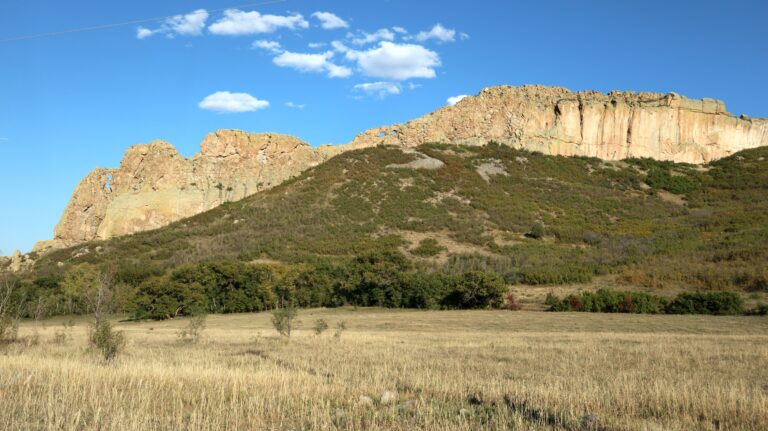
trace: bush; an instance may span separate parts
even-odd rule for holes
[[[630,292],[601,289],[595,292],[584,292],[579,295],[572,294],[561,300],[552,294],[548,295],[545,303],[550,306],[550,311],[570,311],[616,313],[645,313],[652,314],[663,313],[666,301],[661,297],[640,292]]]
[[[97,318],[92,325],[89,339],[90,345],[99,351],[102,356],[107,362],[111,362],[124,347],[125,340],[122,332],[115,332],[110,323],[106,318]]]
[[[293,327],[293,323],[297,315],[297,309],[290,307],[284,307],[273,310],[272,323],[279,334],[286,337],[290,337]]]
[[[186,326],[180,329],[177,333],[179,340],[183,342],[189,342],[194,343],[198,342],[205,328],[207,316],[201,313],[193,315],[189,320]]]
[[[510,293],[506,295],[504,303],[504,308],[511,311],[518,311],[522,309],[522,306],[513,293]]]
[[[542,239],[546,235],[547,231],[545,226],[540,222],[536,222],[533,226],[530,232],[526,233],[527,237],[535,239]]]
[[[329,326],[327,322],[323,319],[317,319],[314,324],[313,329],[316,335],[319,336],[326,330],[330,327]]]
[[[421,240],[418,246],[411,250],[411,253],[417,256],[426,257],[430,257],[435,256],[446,250],[446,248],[440,245],[435,239],[430,238],[426,238]]]
[[[638,292],[617,291],[601,289],[595,292],[584,292],[579,295],[572,294],[560,299],[549,293],[545,302],[550,307],[549,311],[573,311],[619,313],[647,313],[727,315],[744,314],[744,307],[743,302],[738,294],[731,292],[699,293],[682,293],[670,302],[659,296]]]
[[[504,298],[508,291],[507,286],[502,277],[497,274],[475,271],[463,274],[459,280],[455,289],[449,293],[444,302],[448,308],[468,309],[499,308],[503,305]]]
[[[167,277],[154,277],[147,280],[140,285],[136,293],[135,304],[135,318],[160,320],[182,316],[188,316],[203,312],[206,308],[206,299],[203,286],[196,282],[186,283],[172,280]]]
[[[746,315],[755,316],[764,316],[768,315],[768,304],[766,304],[760,303],[762,304],[758,304],[755,308],[749,310],[745,313]]]
[[[666,306],[666,312],[670,314],[698,314],[721,315],[736,315],[744,313],[744,306],[743,301],[738,294],[731,292],[709,292],[707,293],[683,293],[679,295],[671,302]]]
[[[183,285],[188,285],[190,289],[197,291],[200,286],[207,300],[208,311],[214,313],[229,313],[262,311],[268,309],[275,301],[275,294],[273,288],[270,284],[274,276],[273,270],[267,266],[259,265],[249,265],[243,262],[233,261],[223,261],[211,263],[185,266],[178,269],[171,274],[171,281]]]
[[[587,283],[591,281],[595,271],[591,268],[579,265],[554,265],[530,267],[523,268],[515,272],[509,273],[504,277],[508,280],[512,281],[516,284],[543,285],[551,284],[556,285],[574,283]]]
[[[338,339],[341,337],[343,330],[344,332],[347,328],[346,322],[342,320],[343,321],[339,321],[336,325],[336,328],[334,333],[334,337]]]

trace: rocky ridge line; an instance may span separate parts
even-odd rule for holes
[[[342,152],[384,144],[411,148],[431,141],[481,146],[491,140],[503,144],[553,155],[590,156],[608,160],[642,157],[691,163],[704,163],[749,148],[768,145],[768,120],[732,116],[722,102],[710,99],[694,100],[674,94],[615,92],[605,94],[594,91],[572,92],[564,88],[539,86],[498,86],[484,89],[478,94],[409,122],[371,129],[359,135],[349,144],[313,148],[298,138],[272,133],[254,134],[233,130],[221,130],[208,135],[202,142],[200,153],[188,159],[180,155],[172,145],[162,141],[129,147],[118,169],[96,168],[79,183],[55,230],[53,241],[39,241],[34,250],[43,251],[157,228],[272,187]]]

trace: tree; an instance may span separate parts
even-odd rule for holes
[[[152,319],[159,320],[200,313],[206,310],[207,299],[204,292],[204,287],[198,282],[185,283],[173,280],[166,277],[152,277],[141,284],[137,290],[135,302],[135,317],[141,319]]]
[[[297,315],[297,310],[292,307],[284,307],[273,310],[272,321],[273,325],[280,335],[287,337],[290,337],[293,327],[293,323]]]
[[[61,288],[65,296],[69,314],[83,313],[88,311],[88,305],[85,299],[96,296],[101,289],[101,274],[97,267],[91,264],[85,263],[76,266],[68,270],[61,284]]]
[[[0,343],[7,341],[14,341],[17,335],[18,327],[25,301],[23,297],[19,297],[18,285],[14,282],[5,277],[0,284]]]
[[[498,308],[502,306],[504,302],[504,297],[508,290],[506,284],[501,276],[495,273],[474,271],[463,274],[456,289],[452,293],[448,295],[447,302],[449,306],[462,309]]]

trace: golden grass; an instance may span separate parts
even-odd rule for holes
[[[210,316],[202,342],[188,345],[177,341],[176,332],[186,321],[118,323],[129,341],[126,350],[113,364],[106,364],[86,348],[86,324],[80,321],[65,344],[52,343],[54,332],[61,329],[58,321],[48,321],[43,329],[29,323],[22,326],[20,335],[28,341],[37,332],[40,342],[34,346],[21,341],[4,347],[0,356],[0,429],[201,430],[281,430],[336,429],[372,430],[577,429],[585,414],[595,415],[601,428],[615,430],[768,429],[768,319],[753,317],[655,316],[486,311],[460,311],[442,312],[338,309],[301,311],[299,328],[289,340],[279,339],[269,323],[269,313]],[[329,331],[317,338],[309,329],[319,316],[331,323],[345,320],[349,328],[338,340]],[[398,393],[398,402],[381,406],[380,395],[387,390]],[[372,406],[360,401],[363,395],[375,400]]]

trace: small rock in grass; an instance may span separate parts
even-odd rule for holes
[[[400,411],[412,411],[416,409],[417,405],[417,401],[415,400],[409,400],[398,404],[397,409]]]
[[[398,394],[396,392],[392,391],[384,391],[382,395],[381,394],[380,402],[381,404],[386,405],[392,404],[396,402],[398,398]]]
[[[582,417],[580,423],[580,429],[585,431],[592,430],[597,430],[599,425],[598,417],[593,414],[589,414]]]
[[[373,406],[374,404],[374,400],[368,396],[362,395],[359,397],[358,404],[360,405],[369,406]]]

